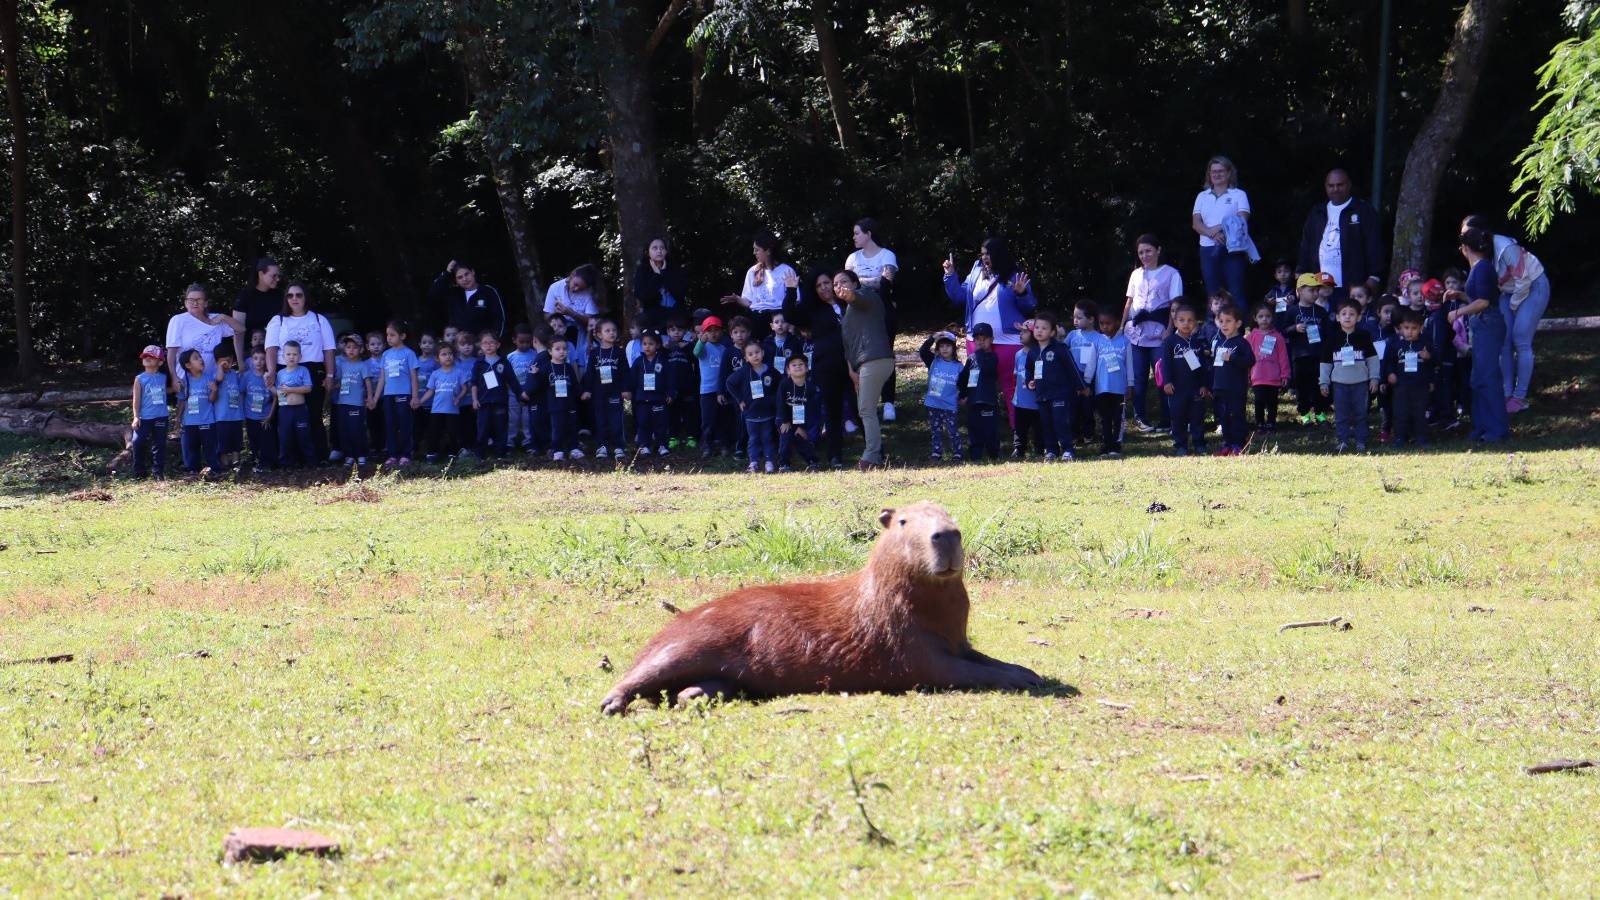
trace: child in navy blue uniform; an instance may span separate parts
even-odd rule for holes
[[[386,448],[388,455],[384,465],[391,467],[409,465],[414,446],[413,413],[419,405],[418,357],[406,344],[406,324],[399,319],[387,324],[384,336],[389,348],[384,350],[380,359],[382,376],[382,402]]]
[[[358,465],[366,465],[368,450],[367,414],[376,402],[376,390],[371,368],[362,356],[362,343],[359,336],[353,333],[342,336],[340,344],[341,355],[333,361],[337,392],[334,398],[334,422],[338,445],[344,457],[355,460]]]
[[[980,322],[973,325],[972,334],[974,346],[965,363],[958,378],[958,399],[967,409],[969,459],[974,462],[999,459],[998,411],[999,359],[993,348],[993,329],[990,323]]]
[[[1265,294],[1264,301],[1275,316],[1287,312],[1290,306],[1296,302],[1296,292],[1294,286],[1294,273],[1292,264],[1289,260],[1280,258],[1274,262],[1274,286]]]
[[[511,365],[515,381],[508,397],[508,410],[509,448],[530,451],[533,445],[531,417],[526,403],[521,397],[521,387],[541,348],[536,346],[533,330],[527,323],[521,323],[516,326],[513,337],[515,349],[505,356]]]
[[[500,340],[494,332],[486,330],[479,337],[480,358],[476,362],[472,371],[471,390],[472,406],[476,414],[476,441],[480,454],[506,458],[511,448],[509,402],[518,383],[511,360],[499,355]]]
[[[1327,421],[1327,414],[1332,405],[1321,396],[1318,384],[1318,368],[1324,342],[1331,327],[1323,307],[1316,305],[1321,283],[1316,273],[1302,274],[1296,281],[1297,303],[1277,318],[1278,330],[1288,337],[1291,369],[1291,382],[1296,395],[1296,405],[1301,424]]]
[[[1403,446],[1408,443],[1425,446],[1427,405],[1433,378],[1433,359],[1427,345],[1421,338],[1423,316],[1408,309],[1401,315],[1398,334],[1386,342],[1382,375],[1387,387],[1392,412],[1391,439],[1394,446]]]
[[[1206,450],[1205,437],[1205,400],[1210,394],[1211,369],[1210,346],[1199,338],[1194,310],[1186,305],[1175,305],[1170,319],[1173,330],[1163,343],[1160,356],[1164,380],[1163,391],[1168,397],[1171,414],[1171,430],[1175,455],[1203,454]]]
[[[164,356],[160,346],[150,345],[141,350],[140,359],[143,372],[135,378],[132,390],[133,471],[136,478],[149,477],[152,473],[157,480],[164,480],[166,465],[166,446],[170,412],[168,403],[169,379],[161,372]]]
[[[220,469],[214,430],[214,404],[217,387],[216,380],[205,377],[205,361],[199,351],[191,348],[180,355],[180,365],[184,371],[179,381],[178,398],[181,405],[181,447],[184,466],[190,473],[199,474],[205,469],[213,470]]]
[[[959,463],[963,457],[957,417],[960,377],[964,367],[956,355],[955,335],[950,332],[942,331],[929,337],[919,348],[919,355],[929,369],[924,404],[929,412],[932,449],[929,460],[941,462],[947,447],[951,458]]]
[[[310,370],[300,364],[301,349],[297,341],[285,341],[280,350],[280,358],[285,366],[277,373],[279,465],[284,468],[308,467],[317,464],[310,426],[310,411],[307,398],[313,388]]]
[[[770,324],[771,333],[762,343],[767,363],[780,373],[787,373],[787,361],[794,356],[803,352],[802,341],[791,333],[786,319],[781,312],[775,312],[772,317]]]
[[[1129,376],[1132,366],[1130,343],[1121,324],[1121,317],[1111,310],[1101,310],[1096,317],[1099,329],[1095,346],[1097,356],[1094,372],[1095,407],[1100,421],[1101,443],[1101,456],[1113,459],[1120,458],[1124,428],[1124,411],[1132,397]]]
[[[608,320],[598,324],[599,346],[591,349],[588,369],[585,379],[582,400],[591,404],[595,426],[597,448],[594,455],[601,460],[613,455],[620,460],[626,455],[626,446],[623,402],[625,398],[628,368],[624,349],[617,346],[618,329],[615,323]]]
[[[1368,417],[1371,396],[1376,395],[1380,378],[1380,363],[1371,337],[1359,328],[1360,308],[1357,302],[1347,298],[1337,303],[1337,327],[1324,343],[1320,365],[1320,385],[1324,396],[1331,396],[1334,402],[1337,446],[1338,453],[1345,451],[1353,439],[1356,451],[1366,451],[1369,432]]]
[[[430,375],[418,403],[429,409],[429,425],[426,437],[426,461],[430,463],[451,458],[459,452],[459,428],[457,421],[462,403],[472,388],[472,374],[456,364],[454,349],[451,345],[441,345],[437,351],[438,366]]]
[[[1043,445],[1037,394],[1030,386],[1028,359],[1030,354],[1038,345],[1033,335],[1034,321],[1030,319],[1023,322],[1020,350],[1014,356],[1014,387],[1011,399],[1013,434],[1011,459],[1019,460],[1027,457],[1030,434],[1033,439],[1034,448],[1042,453]]]
[[[469,380],[475,370],[478,359],[478,335],[461,330],[456,333],[454,344],[456,351],[456,365]],[[458,438],[462,451],[468,453],[480,450],[477,439],[477,417],[475,412],[464,406],[464,412],[457,417]],[[418,386],[420,391],[424,383],[419,379]]]
[[[777,412],[779,375],[765,363],[765,352],[759,343],[748,342],[744,349],[745,365],[735,370],[726,383],[726,391],[735,398],[748,436],[749,472],[753,473],[761,469],[768,473],[776,472],[777,453],[775,420]]]
[[[1046,311],[1037,313],[1034,320],[1034,335],[1038,346],[1027,353],[1028,385],[1036,394],[1039,407],[1039,418],[1045,461],[1071,461],[1073,432],[1072,413],[1074,398],[1089,390],[1082,380],[1076,363],[1065,344],[1056,337],[1057,322],[1053,313]]]
[[[276,405],[276,398],[266,381],[266,354],[264,348],[252,351],[250,370],[244,374],[245,408],[245,427],[255,468],[259,470],[270,470],[276,463],[278,454],[275,430],[272,420]]]
[[[549,348],[554,336],[546,326],[540,326],[534,331],[533,342],[536,353],[518,386],[521,402],[526,406],[529,440],[526,453],[531,456],[543,455],[549,452],[551,443],[551,422],[546,400],[547,373],[550,367],[550,355]]]
[[[1449,430],[1458,426],[1457,402],[1458,368],[1460,361],[1455,347],[1453,326],[1448,317],[1451,309],[1444,304],[1444,295],[1442,291],[1431,302],[1424,297],[1426,312],[1421,338],[1428,348],[1433,365],[1429,410],[1429,417],[1432,427]]]
[[[1255,361],[1253,350],[1241,331],[1242,313],[1229,303],[1217,311],[1216,318],[1219,337],[1212,351],[1213,367],[1211,387],[1217,418],[1222,431],[1222,441],[1217,455],[1228,456],[1241,454],[1248,436],[1245,408]]]
[[[669,449],[685,448],[691,451],[697,448],[699,398],[697,389],[699,378],[692,342],[685,339],[686,326],[683,319],[675,316],[667,326],[663,351],[670,376],[671,395],[668,399],[669,437]]]
[[[1083,384],[1092,388],[1095,382],[1095,367],[1098,360],[1098,340],[1100,336],[1097,330],[1098,306],[1092,300],[1082,299],[1075,303],[1073,314],[1073,328],[1064,339],[1076,365]],[[1092,391],[1074,397],[1072,418],[1074,425],[1073,445],[1083,445],[1092,440],[1094,433],[1095,396]]]
[[[218,458],[224,468],[231,468],[235,466],[244,444],[244,397],[243,380],[238,370],[234,350],[230,342],[224,341],[215,348],[214,355],[218,388],[215,403],[215,438],[218,450]]]
[[[706,460],[716,452],[729,452],[732,442],[726,433],[725,416],[730,403],[723,388],[724,380],[722,373],[729,370],[727,357],[734,354],[733,346],[725,339],[722,319],[709,315],[702,322],[699,337],[693,345],[692,352],[699,368],[699,404],[701,447],[701,458]]]
[[[785,376],[779,387],[778,426],[778,459],[780,472],[792,471],[790,464],[792,453],[797,451],[806,462],[806,471],[812,472],[818,469],[818,456],[815,446],[825,421],[823,411],[820,387],[809,378],[809,367],[804,354],[795,354],[788,359]]]
[[[736,316],[729,323],[729,335],[732,346],[730,352],[723,357],[723,367],[719,384],[726,386],[729,378],[747,365],[745,350],[749,343],[754,324],[746,317]],[[741,417],[734,415],[736,420],[733,429],[733,454],[736,459],[744,459],[747,455],[749,432],[743,425]],[[727,398],[727,408],[732,414],[737,412],[737,398],[725,389],[724,393]]]
[[[530,395],[542,393],[550,419],[551,459],[561,461],[570,458],[577,461],[585,456],[578,444],[577,427],[582,380],[577,366],[568,359],[569,343],[565,337],[553,336],[549,344],[549,362],[547,371],[531,371],[527,387]]]
[[[664,458],[669,452],[668,402],[674,391],[673,375],[662,352],[660,335],[654,331],[644,331],[640,337],[640,354],[633,364],[630,383],[635,421],[636,442],[640,456],[650,456],[653,452]]]

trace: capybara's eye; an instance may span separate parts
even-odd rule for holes
[[[899,525],[903,527],[907,524],[907,519],[901,518],[899,521]]]

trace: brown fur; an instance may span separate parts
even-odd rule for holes
[[[674,702],[696,696],[740,693],[761,697],[810,692],[899,692],[919,687],[1024,689],[1040,684],[1039,676],[1026,668],[1000,662],[973,650],[967,640],[968,596],[961,577],[964,559],[957,525],[942,507],[925,501],[899,510],[885,509],[879,519],[884,528],[864,570],[832,580],[746,588],[724,595],[676,617],[645,646],[634,664],[601,704],[604,713],[622,713],[635,697],[654,701],[664,693]]]

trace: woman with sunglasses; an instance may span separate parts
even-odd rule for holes
[[[275,376],[280,366],[280,348],[292,340],[300,346],[300,365],[310,370],[312,389],[307,398],[312,440],[317,459],[330,458],[337,461],[342,455],[331,456],[325,422],[329,389],[333,386],[334,370],[332,363],[338,351],[332,327],[328,319],[312,310],[308,291],[303,283],[292,282],[286,286],[281,312],[267,323],[265,344],[267,357],[266,378],[269,388],[275,389]]]

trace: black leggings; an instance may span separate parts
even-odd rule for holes
[[[1039,427],[1039,413],[1037,409],[1030,409],[1017,406],[1013,409],[1015,422],[1013,428],[1013,452],[1023,454],[1027,452],[1030,434],[1036,432]],[[1035,433],[1034,443],[1035,450],[1042,450],[1042,441]]]
[[[824,413],[829,461],[842,460],[844,439],[844,422],[847,398],[855,393],[846,365],[842,359],[816,358],[815,374],[821,395]]]
[[[1292,359],[1293,384],[1296,394],[1296,405],[1298,413],[1303,415],[1313,411],[1324,413],[1331,412],[1332,407],[1331,398],[1323,398],[1319,384],[1319,359],[1315,356],[1308,355]]]
[[[1276,386],[1264,385],[1255,385],[1253,389],[1255,413],[1255,423],[1258,427],[1267,424],[1276,425],[1280,389]]]

